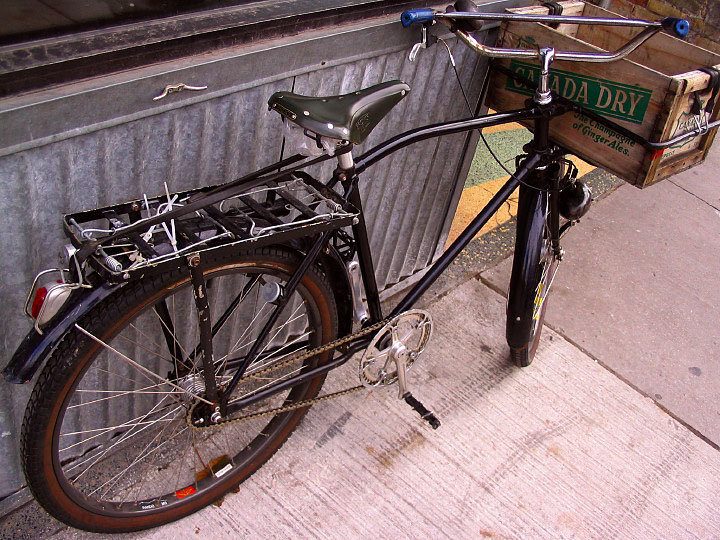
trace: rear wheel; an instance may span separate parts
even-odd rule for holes
[[[548,232],[547,219],[549,209],[548,192],[521,186],[518,211],[516,244],[508,296],[506,334],[512,360],[518,367],[527,367],[532,363],[538,346],[544,319],[549,291],[559,262],[554,254]]]
[[[199,352],[199,332],[188,272],[171,272],[130,283],[85,316],[66,335],[42,371],[26,411],[22,434],[22,458],[28,482],[37,500],[55,517],[77,528],[100,532],[124,532],[154,527],[182,517],[209,504],[250,476],[282,445],[308,410],[304,408],[197,431],[189,422],[192,409],[203,405],[205,386]],[[266,321],[300,258],[280,248],[268,248],[241,255],[204,261],[204,272],[214,328],[213,345],[217,385],[227,384]],[[279,364],[291,355],[336,339],[337,311],[331,288],[319,268],[310,268],[246,374]],[[330,358],[329,351],[298,365],[286,366],[254,378],[243,379],[231,397],[230,402]],[[316,397],[325,378],[321,376],[237,413],[235,417]]]

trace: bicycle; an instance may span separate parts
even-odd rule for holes
[[[21,442],[24,470],[33,494],[49,513],[71,526],[98,532],[127,532],[161,525],[195,512],[238,486],[278,450],[313,404],[367,388],[399,384],[399,396],[435,429],[440,421],[409,391],[406,372],[424,350],[432,331],[431,315],[412,306],[516,189],[520,187],[515,253],[507,307],[507,338],[513,361],[522,368],[532,363],[539,341],[549,290],[562,255],[560,236],[589,209],[591,197],[563,149],[553,144],[548,135],[550,120],[568,112],[581,112],[649,148],[663,148],[701,133],[700,127],[660,143],[649,142],[601,116],[553,95],[547,82],[552,59],[602,62],[622,58],[662,29],[684,37],[688,22],[669,18],[657,23],[638,20],[478,13],[473,3],[461,0],[445,13],[426,9],[406,11],[402,16],[403,26],[421,25],[423,38],[410,55],[429,45],[427,28],[434,22],[444,23],[473,50],[491,57],[538,58],[542,66],[539,85],[533,85],[534,97],[526,108],[422,127],[398,135],[355,158],[351,152],[411,89],[400,81],[390,81],[346,95],[311,98],[281,91],[270,98],[269,106],[284,118],[289,139],[298,137],[309,156],[295,155],[226,184],[157,196],[64,216],[63,226],[73,245],[67,249],[68,268],[42,271],[33,283],[24,309],[36,321],[3,373],[10,382],[28,382],[44,363],[25,414]],[[382,314],[358,186],[361,172],[401,148],[427,138],[516,122],[534,121],[534,138],[508,181],[389,315]],[[638,26],[644,30],[615,53],[583,53],[486,47],[470,35],[482,21],[514,21]],[[327,374],[360,353],[359,386],[319,395]],[[339,165],[327,183],[320,182],[303,169],[334,158]]]

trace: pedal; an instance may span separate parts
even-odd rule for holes
[[[428,422],[433,429],[438,429],[441,424],[435,415],[429,410],[409,392],[406,392],[402,397],[408,405],[410,405],[424,420]]]

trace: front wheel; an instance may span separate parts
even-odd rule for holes
[[[547,297],[559,262],[552,249],[547,223],[549,208],[548,192],[521,186],[518,209],[517,232],[511,279],[508,294],[506,336],[513,362],[520,367],[527,367],[532,363],[538,346],[547,304]]]
[[[129,283],[87,314],[65,336],[38,378],[24,420],[20,445],[25,473],[33,494],[49,513],[71,526],[97,532],[125,532],[153,527],[181,518],[214,501],[249,477],[284,443],[306,412],[307,407],[197,430],[192,415],[204,403],[205,383],[200,357],[198,323],[188,273],[174,271]],[[301,258],[282,248],[267,248],[243,254],[207,257],[203,269],[213,325],[213,345],[216,383],[220,388],[229,381],[269,317]],[[230,397],[230,402],[329,359],[330,351],[290,366],[284,359],[333,340],[337,334],[337,311],[333,293],[323,272],[314,266],[306,273],[235,392]],[[325,376],[318,377],[243,410],[236,416],[272,409],[317,396]]]

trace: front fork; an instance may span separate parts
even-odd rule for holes
[[[550,177],[550,190],[548,194],[549,206],[549,215],[547,219],[548,232],[550,236],[551,245],[555,259],[559,261],[562,260],[563,252],[559,242],[560,234],[560,224],[558,203],[560,194],[561,171],[559,170]]]
[[[560,191],[563,179],[562,169],[558,166],[553,166],[556,161],[563,156],[563,152],[559,148],[549,148],[543,159],[546,163],[541,165],[536,168],[526,187],[528,189],[546,190],[548,195],[548,204],[545,222],[550,242],[554,257],[558,260],[562,260],[563,251],[560,245],[560,238],[561,234],[559,205]]]

